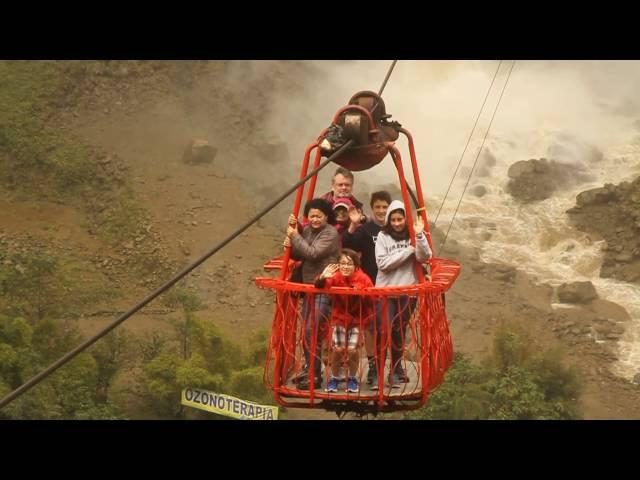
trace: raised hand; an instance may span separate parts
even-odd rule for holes
[[[288,226],[287,229],[287,237],[290,238],[298,234],[298,231],[296,227]]]
[[[336,264],[328,264],[323,271],[320,276],[320,278],[332,278],[338,270],[340,265]]]
[[[360,224],[362,220],[362,216],[355,206],[351,206],[348,211],[349,217],[352,225],[358,225]]]
[[[296,226],[297,222],[295,215],[291,214],[290,215],[288,219],[288,224],[292,226]]]
[[[421,216],[418,215],[415,222],[414,227],[414,229],[416,236],[419,235],[424,232],[424,222]]]

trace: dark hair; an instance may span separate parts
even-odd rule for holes
[[[360,268],[361,264],[360,259],[360,255],[355,251],[351,249],[345,248],[343,248],[340,252],[338,259],[339,259],[343,256],[347,256],[348,257],[353,261],[355,269],[356,269]]]
[[[382,191],[377,191],[371,194],[370,203],[370,207],[373,207],[373,205],[376,201],[380,201],[380,200],[384,201],[388,204],[391,204],[391,196],[389,192],[385,190],[380,190]]]
[[[381,230],[390,235],[394,232],[395,232],[391,226],[390,220],[392,214],[397,212],[402,213],[406,220],[407,216],[405,210],[401,208],[397,208],[389,212],[387,212],[387,220]],[[407,232],[408,235],[408,226],[405,222],[405,227],[402,233]]]
[[[354,177],[353,173],[349,170],[343,167],[338,167],[335,172],[332,178],[332,182],[338,174],[340,174],[346,177],[351,179],[352,182],[354,182]]]
[[[308,217],[310,209],[316,209],[322,211],[328,218],[327,220],[329,224],[334,225],[335,223],[335,215],[333,211],[332,207],[328,202],[321,198],[315,198],[306,203],[304,210],[304,216]]]

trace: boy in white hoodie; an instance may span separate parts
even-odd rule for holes
[[[376,261],[378,270],[375,287],[414,285],[419,282],[416,271],[416,261],[423,262],[432,256],[424,231],[424,221],[418,215],[414,226],[416,238],[416,247],[412,247],[406,217],[406,210],[403,202],[395,200],[389,205],[385,219],[385,225],[378,235],[375,247]],[[382,318],[387,319],[391,327],[391,368],[389,374],[389,383],[393,386],[399,383],[407,383],[409,379],[401,363],[406,329],[416,304],[416,299],[407,295],[387,298],[387,315],[382,314]]]

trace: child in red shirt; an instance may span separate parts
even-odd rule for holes
[[[359,364],[360,332],[364,330],[375,315],[372,298],[353,295],[332,295],[333,304],[331,324],[332,328],[333,350],[331,363],[332,369],[332,375],[325,390],[329,392],[337,392],[339,368],[346,349],[349,361],[349,375],[346,391],[353,393],[359,392],[359,384],[356,374]],[[360,268],[360,259],[358,253],[349,249],[342,249],[339,258],[339,264],[331,264],[326,267],[315,282],[315,288],[337,287],[358,289],[362,288],[373,287],[373,283],[366,273]]]

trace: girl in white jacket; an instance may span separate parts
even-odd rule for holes
[[[416,261],[423,262],[432,256],[424,231],[424,221],[418,216],[414,226],[416,238],[416,248],[411,245],[406,217],[406,210],[403,202],[396,200],[389,205],[385,219],[385,225],[378,235],[375,248],[376,260],[378,272],[375,284],[378,287],[412,285],[419,283],[416,271]],[[389,374],[389,384],[393,386],[399,383],[405,383],[410,380],[401,364],[407,325],[416,306],[416,298],[406,295],[395,297],[387,297],[387,313],[383,312],[378,316],[391,324],[391,368]],[[383,303],[378,301],[380,308]]]

